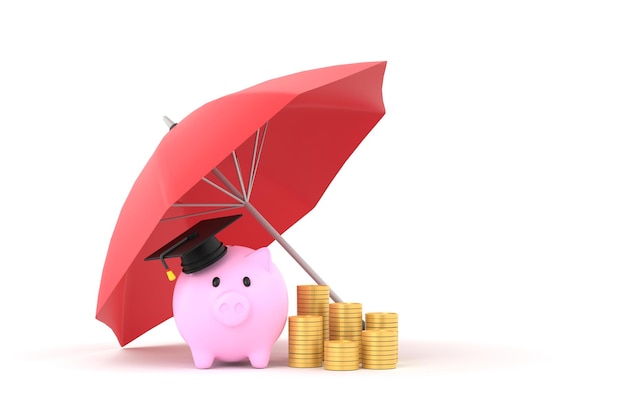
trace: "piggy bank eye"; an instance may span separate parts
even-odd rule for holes
[[[243,278],[243,282],[244,286],[249,287],[251,284],[250,278],[246,276],[246,277]]]
[[[220,283],[220,278],[218,277],[214,277],[212,283],[213,287],[218,287]]]

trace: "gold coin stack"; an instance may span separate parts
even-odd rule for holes
[[[352,340],[328,340],[324,342],[324,368],[327,370],[335,370],[339,371],[346,370],[358,370],[360,363],[359,357],[360,343]]]
[[[329,340],[329,309],[330,291],[329,286],[323,285],[299,285],[297,288],[297,315],[308,315],[321,316],[323,324],[323,340]]]
[[[321,367],[323,360],[323,321],[321,316],[317,315],[297,315],[288,317],[288,367],[305,368]]]
[[[366,330],[362,331],[362,341],[361,345],[362,353],[362,368],[367,369],[394,369],[397,365],[397,332],[390,330]]]
[[[361,358],[361,346],[362,322],[363,318],[362,311],[362,303],[355,303],[339,302],[329,304],[329,340],[336,340],[357,341],[359,350],[359,361]]]
[[[394,331],[396,336],[395,343],[396,341],[396,361],[398,358],[398,314],[394,312],[370,312],[365,314],[365,326],[366,330],[387,330]]]

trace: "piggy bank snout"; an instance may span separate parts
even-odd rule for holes
[[[250,311],[250,304],[247,297],[235,291],[228,291],[218,297],[213,307],[214,314],[218,321],[227,326],[237,326],[247,319]]]

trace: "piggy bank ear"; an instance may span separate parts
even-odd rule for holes
[[[271,258],[269,249],[267,247],[263,247],[254,251],[254,252],[246,256],[246,260],[265,269],[265,270],[270,271],[271,265]]]

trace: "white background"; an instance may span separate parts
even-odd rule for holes
[[[308,3],[272,0],[260,2],[118,1],[101,2],[41,1],[4,2],[0,8],[1,221],[2,250],[0,408],[1,415],[33,415],[57,411],[72,415],[200,415],[270,411],[279,415],[351,412],[392,415],[480,415],[485,416],[626,415],[625,309],[626,201],[626,12],[621,1],[319,1]],[[97,291],[109,240],[122,204],[141,169],[167,130],[162,115],[177,121],[206,102],[272,78],[329,65],[387,60],[383,92],[387,113],[340,173],[316,208],[284,236],[345,301],[361,302],[365,311],[396,311],[400,318],[400,360],[397,370],[340,372],[287,368],[285,337],[278,341],[269,367],[260,371],[240,363],[202,371],[196,369],[171,319],[121,349],[111,329],[95,319]],[[313,281],[274,243],[271,251],[295,299],[295,285]]]

